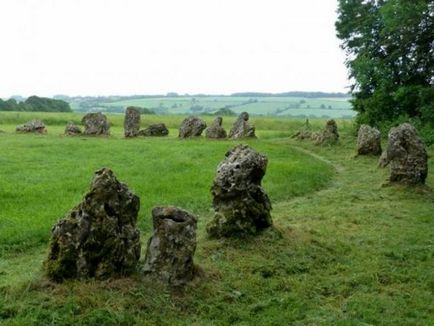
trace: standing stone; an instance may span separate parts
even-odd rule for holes
[[[249,118],[249,114],[246,112],[242,112],[234,123],[234,124],[229,134],[229,138],[237,139],[248,138],[256,138],[255,132],[255,128],[254,126],[249,124],[248,122]]]
[[[364,124],[359,127],[357,142],[357,155],[380,155],[382,151],[381,146],[381,134],[379,130]]]
[[[337,126],[337,125],[334,119],[329,119],[326,123],[325,129],[319,134],[312,134],[312,138],[315,142],[317,144],[334,144],[338,141],[339,137]]]
[[[78,135],[82,133],[82,132],[79,126],[78,126],[72,122],[69,122],[65,128],[65,132],[64,130],[65,135]]]
[[[199,136],[201,135],[203,131],[207,126],[205,121],[199,118],[192,116],[183,120],[180,127],[179,132],[179,138],[185,138]]]
[[[140,130],[139,135],[146,136],[166,136],[169,134],[169,130],[168,129],[164,123],[156,123],[158,124],[153,124],[142,130]]]
[[[272,221],[270,213],[271,205],[269,198],[261,186],[261,180],[265,174],[268,160],[265,156],[258,153],[246,145],[239,145],[227,152],[226,157],[218,166],[216,175],[211,190],[213,198],[213,207],[215,211],[215,215],[213,219],[207,226],[207,230],[210,236],[215,237],[226,237],[234,235],[253,234],[272,225]]]
[[[138,136],[140,127],[140,121],[141,117],[140,112],[137,108],[133,107],[128,107],[125,112],[124,127],[124,135],[126,138],[130,137],[134,137]]]
[[[144,272],[149,275],[158,279],[172,286],[176,286],[184,284],[192,280],[195,274],[195,267],[193,263],[193,258],[196,248],[196,230],[197,218],[186,211],[175,207],[157,207],[152,210],[154,232],[148,243],[144,267]]]
[[[380,165],[385,166],[390,165],[390,174],[389,181],[410,184],[424,184],[428,173],[428,167],[427,162],[428,156],[424,145],[417,133],[415,127],[408,123],[404,123],[396,127],[391,129],[388,136],[388,147],[381,157],[380,161]]]
[[[46,133],[47,131],[44,123],[40,120],[31,120],[23,125],[19,126],[16,127],[16,132],[33,133]]]
[[[222,126],[222,121],[223,121],[222,117],[216,117],[212,125],[207,129],[206,130],[206,136],[207,138],[216,139],[222,139],[227,137],[227,135],[226,131]]]
[[[84,133],[84,134],[89,135],[108,135],[110,134],[109,130],[110,126],[105,115],[100,112],[96,113],[89,113],[85,115],[82,119],[82,123],[83,123],[85,128]]]
[[[92,277],[101,278],[128,274],[134,271],[140,256],[140,233],[136,226],[137,217],[140,205],[139,197],[130,192],[126,185],[118,181],[112,171],[106,167],[96,171],[89,191],[85,196],[82,202],[68,213],[66,217],[57,222],[52,229],[52,236],[49,248],[48,258],[45,262],[45,269],[48,277],[56,281],[72,278]]]

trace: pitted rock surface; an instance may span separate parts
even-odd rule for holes
[[[142,130],[140,130],[139,135],[146,136],[166,136],[169,134],[169,130],[168,129],[164,123],[156,123],[158,124],[153,124]]]
[[[265,156],[258,153],[246,145],[239,145],[226,153],[226,157],[218,166],[216,175],[211,190],[213,198],[213,206],[215,213],[213,220],[207,226],[207,230],[210,236],[215,237],[225,237],[249,234],[255,234],[260,230],[268,227],[272,225],[272,219],[270,213],[271,207],[271,203],[268,196],[261,186],[261,180],[265,174],[268,160]]]
[[[65,128],[65,132],[64,130],[65,135],[78,135],[82,133],[82,132],[79,126],[78,126],[72,122],[69,122]]]
[[[249,114],[246,112],[242,112],[234,123],[234,124],[229,134],[229,138],[237,139],[248,138],[256,138],[255,132],[255,128],[254,126],[249,124],[248,122],[249,118]]]
[[[180,127],[179,132],[179,138],[186,138],[199,136],[201,135],[203,131],[207,126],[205,121],[197,117],[192,116],[183,120]]]
[[[216,139],[222,139],[227,137],[227,135],[226,131],[222,126],[223,118],[221,117],[216,117],[212,124],[206,131],[206,136],[207,138]]]
[[[172,286],[177,286],[185,284],[193,279],[195,274],[195,267],[193,262],[193,258],[196,248],[196,230],[197,218],[186,211],[175,207],[157,207],[152,210],[153,224],[154,229],[153,234],[148,243],[144,267],[144,273]]]
[[[85,278],[89,277],[104,278],[129,274],[134,271],[140,256],[140,233],[136,226],[137,217],[140,205],[139,198],[128,190],[126,185],[118,181],[112,171],[106,167],[96,172],[89,191],[85,196],[82,202],[54,225],[51,238],[48,257],[44,264],[47,276],[53,280],[58,281],[71,278]]]
[[[314,140],[316,144],[334,144],[338,141],[339,137],[337,126],[335,120],[331,119],[326,122],[326,124],[325,128],[321,133],[317,134],[312,134],[312,140]]]
[[[390,174],[389,181],[410,184],[424,184],[428,173],[427,154],[425,147],[422,141],[419,137],[416,128],[408,123],[404,123],[396,127],[391,129],[388,135],[388,146],[386,150],[382,155],[380,159],[380,166],[390,166]]]
[[[134,137],[138,136],[140,127],[140,123],[141,117],[140,112],[137,108],[133,107],[128,107],[125,112],[124,125],[124,136],[128,138],[129,137]]]
[[[84,133],[84,134],[89,135],[108,135],[110,134],[109,130],[110,126],[105,115],[100,112],[96,113],[89,113],[85,115],[82,119],[82,122],[85,128]]]
[[[15,127],[17,132],[30,133],[46,133],[47,131],[44,123],[40,120],[32,120],[20,126]]]
[[[381,147],[381,134],[379,130],[364,124],[360,126],[358,133],[357,144],[357,155],[381,155],[382,150]]]

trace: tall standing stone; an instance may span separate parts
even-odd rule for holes
[[[381,134],[379,130],[364,124],[359,127],[357,142],[357,155],[380,155],[382,151],[381,146]]]
[[[82,123],[83,123],[85,128],[84,133],[84,134],[89,135],[108,135],[110,134],[109,130],[110,126],[105,115],[100,112],[96,113],[89,113],[85,115],[82,119]]]
[[[388,136],[388,145],[386,150],[380,158],[380,165],[385,166],[390,165],[390,174],[389,181],[408,184],[424,184],[428,173],[427,154],[425,147],[421,139],[420,139],[414,126],[408,123],[404,123],[396,127],[391,129]]]
[[[89,191],[85,196],[82,202],[68,213],[66,217],[57,222],[52,229],[52,236],[49,248],[48,258],[45,262],[45,269],[48,277],[56,281],[72,278],[83,278],[88,277],[105,278],[113,276],[124,275],[134,271],[140,256],[140,233],[136,226],[140,202],[138,197],[129,191],[126,185],[118,181],[111,170],[106,168],[96,171]]]
[[[249,118],[249,114],[246,112],[242,112],[234,123],[234,124],[229,134],[229,138],[237,139],[248,138],[256,138],[255,132],[255,128],[254,126],[249,124],[248,122]]]
[[[125,112],[124,127],[124,135],[126,138],[130,137],[134,137],[138,136],[139,133],[141,116],[140,112],[137,108],[133,107],[128,107]]]
[[[213,206],[215,213],[213,220],[207,226],[208,233],[213,237],[226,237],[235,235],[254,234],[260,230],[268,227],[272,225],[272,219],[270,213],[271,207],[271,203],[261,184],[262,179],[265,174],[268,160],[264,155],[258,153],[248,146],[244,145],[239,145],[226,153],[226,157],[218,166],[216,175],[211,190],[213,198]]]
[[[206,137],[212,139],[222,139],[227,137],[227,135],[226,130],[222,127],[222,123],[223,119],[219,116],[220,117],[216,117],[212,125],[207,129],[206,130]]]
[[[326,144],[335,144],[339,139],[339,135],[337,125],[335,119],[331,119],[326,122],[326,124],[325,129],[320,133],[311,136],[315,143],[319,145]]]
[[[207,126],[205,121],[197,117],[193,116],[192,116],[183,120],[180,127],[179,132],[179,138],[183,138],[196,137],[201,135],[203,131]]]
[[[193,258],[196,248],[196,230],[197,218],[186,211],[175,207],[157,207],[152,210],[154,232],[148,243],[145,260],[144,269],[145,273],[162,281],[167,284],[174,286],[182,285],[192,280],[195,274],[195,267],[193,262]]]

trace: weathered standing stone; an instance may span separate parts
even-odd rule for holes
[[[85,128],[84,133],[84,134],[89,135],[109,135],[109,132],[110,126],[105,115],[100,112],[96,113],[89,113],[85,115],[82,119],[82,123],[83,123]]]
[[[337,142],[339,138],[338,129],[337,130],[337,125],[334,119],[329,119],[326,123],[325,129],[321,133],[317,134],[312,134],[312,140],[314,140],[316,144],[333,144]]]
[[[428,156],[424,145],[417,133],[415,127],[408,123],[404,123],[396,127],[391,129],[388,135],[388,146],[385,152],[380,159],[380,165],[385,166],[390,165],[390,174],[389,181],[410,184],[424,184],[428,173],[428,167],[427,162]]]
[[[124,127],[124,136],[128,138],[129,137],[134,137],[138,136],[140,127],[140,123],[141,117],[140,112],[137,108],[133,107],[128,107],[125,112]]]
[[[45,262],[45,269],[48,277],[56,281],[72,278],[92,277],[101,278],[128,274],[134,270],[140,256],[140,234],[136,226],[137,216],[140,204],[139,198],[128,190],[126,185],[118,181],[111,170],[106,168],[96,171],[89,191],[85,196],[82,202],[68,213],[66,217],[57,222],[53,227],[48,258]]]
[[[196,230],[197,218],[186,211],[175,207],[157,207],[152,210],[154,232],[148,243],[144,267],[144,272],[149,275],[158,279],[169,285],[176,286],[184,284],[192,280],[195,273],[195,267],[193,263],[193,258],[196,248]]]
[[[73,122],[69,122],[65,128],[65,132],[64,130],[65,135],[77,135],[82,133],[82,132],[79,126],[75,125]]]
[[[168,129],[164,123],[156,123],[158,124],[153,124],[142,130],[140,130],[139,135],[146,136],[166,136],[169,134],[169,130]]]
[[[226,138],[227,136],[226,130],[222,127],[222,121],[223,121],[222,117],[216,117],[213,123],[210,127],[206,129],[206,137],[208,138],[215,139],[219,139]]]
[[[191,137],[200,136],[205,128],[207,127],[206,122],[199,118],[192,116],[183,120],[180,127],[179,132],[179,137],[182,138],[186,138]]]
[[[47,131],[44,123],[40,120],[31,120],[23,125],[19,126],[16,127],[16,131],[19,132],[32,133],[30,132],[37,133],[46,133]]]
[[[361,125],[358,132],[357,145],[357,155],[380,155],[382,150],[381,147],[381,134],[379,130],[375,128],[371,127],[367,125]]]
[[[255,128],[254,126],[249,124],[248,122],[249,118],[249,114],[246,112],[242,112],[234,123],[234,124],[229,134],[229,138],[237,139],[244,138],[256,138],[255,132]]]
[[[261,180],[265,174],[268,160],[265,156],[258,153],[246,145],[239,145],[226,153],[226,158],[219,164],[216,175],[211,190],[213,198],[213,206],[215,211],[215,215],[213,219],[207,226],[207,230],[210,236],[215,237],[249,234],[254,234],[263,229],[272,225],[272,221],[270,213],[271,205],[269,198],[261,186]]]

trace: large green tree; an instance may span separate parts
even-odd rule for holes
[[[375,125],[396,120],[403,117],[417,118],[426,123],[434,123],[434,0],[338,0],[338,18],[336,24],[337,35],[342,41],[342,48],[347,52],[347,63],[352,81],[353,106],[358,113],[358,123],[369,123]]]

